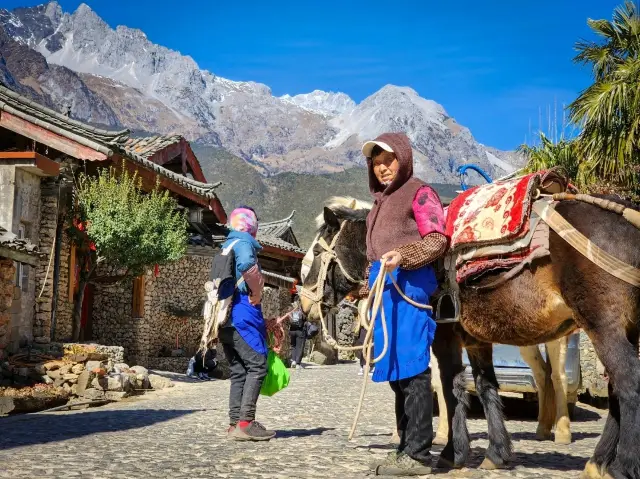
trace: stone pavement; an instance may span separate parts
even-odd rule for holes
[[[271,398],[261,397],[258,410],[260,419],[266,426],[278,429],[278,437],[267,443],[239,443],[226,441],[228,381],[204,382],[189,382],[177,375],[176,387],[106,406],[82,411],[56,412],[0,418],[0,478],[180,478],[329,477],[358,478],[370,475],[368,464],[388,451],[393,422],[392,396],[388,385],[369,383],[365,405],[356,436],[351,443],[347,439],[361,385],[356,366],[351,364],[325,367],[313,367],[293,372],[289,388]],[[469,422],[472,439],[473,455],[468,468],[448,473],[453,477],[478,478],[557,478],[576,477],[594,448],[603,425],[605,412],[580,404],[573,424],[574,444],[559,447],[552,442],[538,442],[534,440],[535,418],[516,416],[525,408],[519,399],[507,407],[508,427],[514,440],[515,458],[512,470],[487,472],[475,469],[482,459],[482,453],[487,445],[486,423],[481,415],[473,415]],[[446,471],[435,471],[437,476],[446,476]]]

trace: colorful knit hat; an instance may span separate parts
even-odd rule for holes
[[[248,233],[255,238],[258,228],[258,220],[255,212],[248,208],[244,207],[239,207],[232,211],[229,217],[229,227],[235,231]]]

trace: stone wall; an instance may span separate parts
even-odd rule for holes
[[[5,354],[5,349],[8,345],[10,341],[11,307],[13,300],[15,267],[13,261],[5,258],[0,258],[0,360],[4,358]]]
[[[15,170],[15,195],[12,230],[17,234],[22,227],[24,238],[28,239],[35,245],[39,244],[40,221],[41,217],[40,190],[40,177],[20,169]],[[33,338],[33,328],[35,309],[36,285],[36,272],[33,266],[23,264],[18,266],[23,286],[14,288],[14,296],[12,330],[12,350],[16,352],[19,347],[32,342]]]
[[[342,307],[339,311],[336,318],[336,325],[337,335],[336,340],[340,346],[350,347],[354,345],[357,338],[357,336],[354,332],[354,327],[357,316],[357,312],[354,308],[348,307]],[[356,358],[356,355],[354,351],[338,351],[338,358],[341,360],[352,360]]]
[[[212,254],[189,254],[177,262],[159,267],[158,277],[149,272],[144,279],[144,315],[139,318],[133,318],[133,281],[124,281],[115,285],[95,285],[92,323],[93,341],[103,344],[110,344],[124,347],[126,363],[137,364],[150,368],[185,373],[189,357],[196,353],[201,338],[203,325],[202,310],[205,299],[204,283],[208,280],[212,262]],[[263,313],[266,318],[277,318],[291,308],[291,294],[286,290],[279,290],[266,287],[263,298]],[[289,358],[290,352],[288,329],[285,327],[285,337],[281,352],[283,359]]]
[[[133,291],[132,280],[127,280],[113,285],[95,285],[92,318],[92,341],[109,345],[117,345],[124,348],[125,362],[137,363],[131,359],[136,359],[141,356],[146,356],[146,351],[140,351],[139,344],[141,320],[132,317]]]
[[[67,341],[72,339],[72,328],[73,300],[69,301],[69,283],[71,271],[69,267],[70,265],[71,242],[67,234],[63,232],[61,240],[58,288],[57,295],[55,317],[55,326],[54,339],[57,341]]]
[[[35,289],[36,293],[35,306],[35,316],[33,326],[33,336],[36,343],[45,344],[51,341],[51,319],[53,292],[54,260],[52,256],[58,220],[58,196],[57,187],[53,189],[43,188],[41,198],[41,211],[39,229],[39,241],[38,246],[40,251],[48,255],[40,261],[35,272]]]
[[[193,355],[197,349],[202,333],[202,309],[205,299],[204,284],[208,279],[212,263],[212,257],[206,256],[187,255],[177,262],[160,267],[158,278],[148,274],[145,286],[145,319],[149,322],[151,329],[148,339],[148,352],[150,357],[158,357],[162,355],[160,351],[182,350],[187,357]]]
[[[600,362],[588,337],[584,332],[580,332],[580,358],[583,392],[587,392],[594,397],[608,397],[608,382],[604,376],[604,365]]]

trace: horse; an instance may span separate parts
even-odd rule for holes
[[[640,440],[640,363],[638,356],[640,289],[601,268],[552,230],[549,234],[549,256],[538,259],[511,279],[492,289],[483,291],[465,287],[460,288],[461,309],[459,323],[439,324],[432,348],[439,364],[449,430],[446,444],[440,456],[439,467],[462,467],[467,461],[470,450],[470,440],[466,422],[468,402],[462,359],[462,347],[467,349],[477,392],[488,422],[489,443],[481,469],[506,468],[512,456],[512,443],[506,428],[492,358],[492,343],[501,343],[523,347],[546,343],[563,338],[580,328],[588,335],[600,360],[609,374],[609,414],[600,439],[582,474],[582,478],[640,478],[640,456],[636,453]],[[302,309],[313,319],[315,307],[326,308],[328,302],[337,302],[354,290],[363,279],[366,266],[366,225],[367,209],[332,208],[324,207],[324,224],[317,233],[324,241],[313,246],[314,258],[302,288],[310,288],[317,283],[325,251],[329,256],[321,303],[314,303],[303,296]],[[640,241],[640,230],[615,212],[581,201],[559,201],[555,209],[576,230],[589,238],[593,244],[636,270],[640,267],[640,252],[635,247]],[[615,203],[637,211],[636,206],[614,198]],[[495,281],[494,274],[488,274],[481,283]],[[326,251],[326,245],[331,245],[331,251]]]
[[[541,355],[537,345],[520,347],[521,355],[532,371],[537,388],[539,413],[536,437],[540,440],[550,439],[552,429],[555,423],[555,442],[561,444],[567,444],[571,442],[570,422],[567,401],[567,383],[565,367],[566,350],[567,346],[566,338],[560,338],[546,343],[547,355],[547,362]],[[443,395],[438,364],[436,357],[432,352],[430,365],[432,372],[432,389],[436,394],[440,419],[433,443],[437,445],[446,445],[448,436],[447,410]],[[354,210],[370,210],[372,204],[350,197],[335,196],[328,198],[323,205],[332,210],[340,208],[346,208]],[[316,235],[304,258],[301,273],[303,283],[313,263],[314,255],[314,247],[318,241],[320,235]],[[315,224],[318,231],[326,224],[322,213],[315,218]]]

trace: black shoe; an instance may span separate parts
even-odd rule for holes
[[[239,441],[268,441],[276,435],[276,431],[268,430],[258,422],[254,420],[245,427],[243,428],[237,426],[232,434],[234,440]]]

